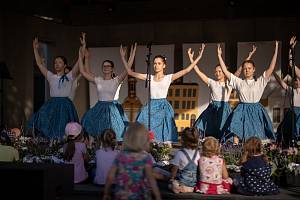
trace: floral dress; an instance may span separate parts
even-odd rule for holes
[[[208,194],[226,194],[230,192],[232,181],[230,178],[226,179],[222,179],[222,168],[224,161],[220,157],[216,156],[208,157],[202,156],[199,161],[199,163],[200,179],[195,188],[195,191],[199,193]]]
[[[149,154],[145,152],[140,152],[122,151],[116,158],[113,165],[117,168],[116,177],[115,175],[114,199],[122,200],[129,199],[127,200],[134,199],[145,200],[151,199],[151,195],[149,183],[145,177],[146,177],[145,167],[148,166],[152,168],[153,163],[151,158]]]

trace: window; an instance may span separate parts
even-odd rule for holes
[[[196,97],[196,89],[193,89],[192,96],[195,97]]]
[[[191,97],[192,95],[192,89],[188,89],[188,97]]]
[[[180,96],[180,89],[176,89],[175,91],[175,95],[176,97]]]
[[[175,109],[179,109],[179,101],[174,101],[174,107]]]
[[[192,101],[192,105],[191,108],[194,109],[195,107],[195,101]]]
[[[273,123],[280,123],[280,108],[276,107],[274,107],[273,110]]]
[[[185,120],[185,114],[181,114],[181,119],[184,120]]]
[[[186,114],[186,120],[189,120],[189,114]]]
[[[173,94],[173,90],[171,89],[169,89],[168,94],[168,96],[172,96]]]
[[[182,109],[186,109],[186,101],[182,101]]]
[[[174,115],[174,119],[177,120],[178,120],[179,117],[177,116],[179,116],[178,113],[175,113]]]
[[[190,103],[192,102],[188,101],[187,102],[187,109],[190,109]]]
[[[187,89],[183,89],[183,97],[186,97],[187,95]]]

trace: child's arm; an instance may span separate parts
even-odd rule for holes
[[[175,179],[177,174],[178,168],[178,166],[174,165],[173,165],[171,169],[171,178],[170,179],[171,181]]]
[[[224,179],[228,179],[229,178],[228,171],[227,170],[225,161],[223,161],[222,170],[222,178]]]
[[[156,181],[153,176],[152,171],[152,167],[150,165],[146,165],[145,168],[146,176],[149,182],[153,192],[156,200],[160,200],[161,198],[160,194]]]
[[[104,190],[103,200],[110,200],[111,198],[111,187],[117,170],[117,167],[113,166],[112,166],[107,176],[106,182]]]

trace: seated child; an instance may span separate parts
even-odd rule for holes
[[[279,190],[277,186],[272,182],[271,177],[271,167],[268,162],[267,158],[262,152],[262,144],[260,139],[256,137],[250,137],[245,143],[243,147],[243,152],[242,156],[240,160],[241,168],[241,176],[236,178],[234,181],[235,185],[237,188],[238,193],[245,195],[271,195],[278,194]]]
[[[231,178],[229,178],[227,170],[226,165],[223,159],[219,157],[219,151],[220,147],[219,143],[217,139],[213,137],[206,137],[203,143],[202,148],[202,153],[201,157],[199,161],[199,173],[200,171],[199,180],[195,189],[196,192],[204,194],[229,194],[232,182]]]
[[[197,178],[197,171],[198,161],[200,157],[200,154],[198,150],[199,134],[196,128],[185,128],[182,133],[182,149],[178,150],[174,158],[170,163],[173,165],[171,171],[171,177],[169,187],[174,193],[178,193],[193,192],[196,184]]]

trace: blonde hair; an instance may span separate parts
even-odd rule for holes
[[[250,158],[253,156],[258,155],[263,153],[263,148],[261,140],[257,137],[251,137],[247,139],[243,146],[243,153],[239,162],[239,164],[243,164],[244,163]],[[263,156],[264,160],[267,161],[268,161],[267,157],[265,156]]]
[[[197,129],[198,128],[193,127],[191,128],[185,128],[182,133],[182,138],[183,146],[187,148],[194,149],[198,148],[199,138],[199,133]]]
[[[211,156],[217,155],[219,154],[220,148],[219,143],[217,139],[211,136],[207,137],[206,137],[202,145],[202,156],[209,157],[213,157]]]
[[[126,151],[127,150],[138,152],[139,152],[150,149],[149,148],[149,140],[150,142],[149,134],[146,128],[141,124],[137,122],[133,122],[135,123],[130,123],[128,128],[124,135],[123,147]]]

